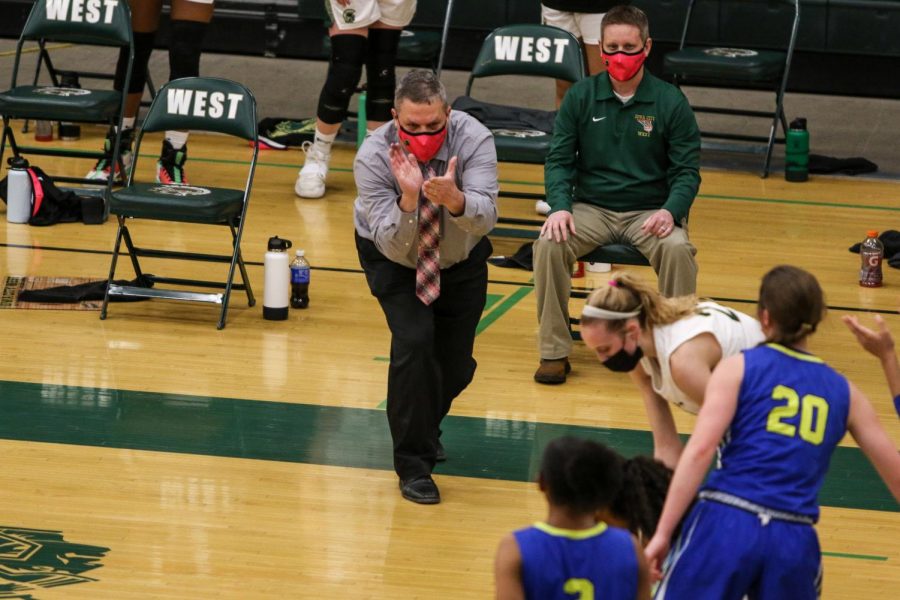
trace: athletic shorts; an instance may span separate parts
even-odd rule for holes
[[[817,600],[821,587],[821,552],[816,532],[812,525],[773,519],[764,524],[757,514],[712,500],[699,500],[682,524],[681,533],[667,557],[663,577],[656,592],[655,600],[740,600],[746,596],[753,600]]]
[[[416,8],[416,0],[352,0],[345,7],[336,0],[325,0],[326,8],[333,23],[341,30],[365,28],[379,21],[386,25],[397,27],[406,27],[413,19]]]
[[[605,13],[581,13],[561,11],[541,5],[543,24],[557,27],[566,30],[582,40],[584,44],[600,45],[602,19]]]

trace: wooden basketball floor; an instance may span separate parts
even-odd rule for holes
[[[475,345],[479,371],[446,420],[444,442],[450,459],[436,470],[444,502],[431,508],[402,501],[391,465],[390,442],[384,413],[389,335],[378,305],[369,293],[353,247],[351,149],[343,147],[334,156],[326,198],[300,201],[292,188],[303,155],[297,151],[262,152],[242,248],[259,302],[253,309],[235,292],[226,329],[217,332],[215,308],[160,301],[113,304],[105,322],[93,310],[0,310],[3,359],[0,363],[0,598],[485,598],[491,596],[493,551],[503,533],[544,517],[544,501],[531,481],[545,442],[567,432],[591,437],[631,454],[650,450],[642,404],[625,376],[605,371],[580,344],[572,356],[574,371],[564,387],[539,386],[531,378],[537,363],[535,302],[529,272],[491,267],[488,302]],[[752,314],[760,275],[777,263],[792,263],[814,271],[826,290],[831,315],[814,339],[813,349],[857,382],[872,399],[892,438],[900,445],[900,426],[876,361],[861,352],[838,319],[843,313],[880,312],[899,335],[900,272],[886,267],[883,289],[861,289],[857,284],[858,257],[846,250],[869,230],[898,227],[900,183],[815,177],[805,184],[784,183],[783,177],[708,170],[691,215],[691,236],[699,251],[699,293]],[[837,451],[821,500],[824,509],[818,529],[825,558],[825,599],[895,599],[900,581],[900,515],[896,504],[850,439]],[[0,270],[4,276],[106,277],[115,227],[68,224],[42,228],[2,223],[0,227]],[[262,261],[268,237],[278,234],[306,251],[313,266],[310,307],[279,323],[261,319]],[[193,135],[187,175],[192,183],[240,186],[249,148],[222,138]],[[210,227],[138,223],[131,228],[138,245],[161,240],[174,249],[228,250],[228,232]],[[502,165],[499,175],[505,189],[540,191],[543,171],[538,166]],[[32,161],[52,173],[83,173],[88,162],[37,157]],[[148,262],[147,272],[196,275],[199,266]],[[531,201],[501,200],[501,215],[532,217]],[[512,253],[523,240],[509,232],[493,238],[496,254]],[[150,177],[159,143],[147,140],[140,172]],[[103,131],[89,128],[75,147],[99,147]],[[691,432],[693,416],[676,414],[681,432]],[[606,280],[590,274],[575,284],[586,288]],[[117,276],[133,276],[126,259]],[[208,278],[219,267],[199,265]]]

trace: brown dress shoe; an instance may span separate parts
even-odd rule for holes
[[[567,374],[571,371],[571,367],[567,358],[559,359],[541,359],[539,367],[534,375],[534,380],[539,383],[546,384],[560,384],[565,383]]]

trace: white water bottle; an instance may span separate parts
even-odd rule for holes
[[[8,159],[9,167],[7,183],[7,220],[11,223],[28,223],[32,209],[32,185],[30,176],[27,170],[29,165],[26,159],[22,157],[12,157]]]
[[[276,236],[269,239],[268,248],[264,258],[264,285],[263,318],[270,320],[287,320],[290,292],[290,278],[289,257],[286,251],[292,246],[291,241]]]

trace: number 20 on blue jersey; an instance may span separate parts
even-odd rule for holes
[[[773,401],[786,401],[786,404],[781,404],[772,408],[768,415],[766,430],[787,437],[799,437],[810,444],[817,445],[821,444],[824,438],[829,408],[827,401],[822,397],[810,394],[800,397],[796,390],[786,386],[778,385],[773,389],[772,396]],[[799,425],[795,425],[789,421],[794,419],[800,412],[800,420]]]

